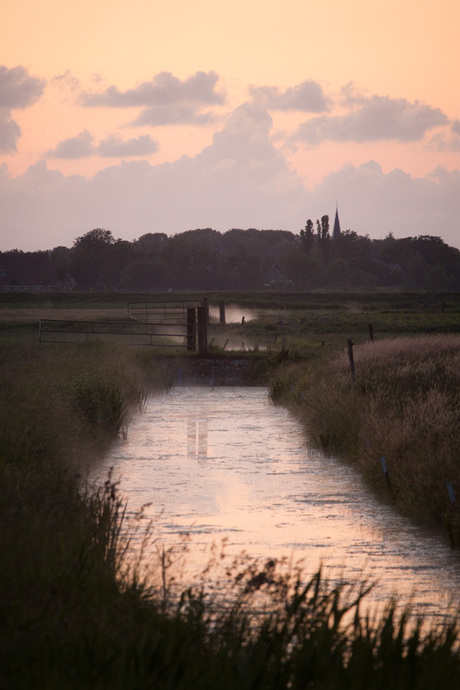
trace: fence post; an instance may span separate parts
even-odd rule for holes
[[[194,351],[196,348],[196,311],[194,307],[190,308],[187,308],[187,350]]]
[[[206,324],[209,324],[210,319],[209,318],[209,301],[207,297],[203,297],[205,298],[202,298],[202,304],[205,311],[205,314]]]
[[[225,324],[226,322],[225,309],[225,305],[224,301],[220,301],[219,304],[219,308],[220,324]]]
[[[374,340],[373,326],[370,322],[368,325],[370,341],[373,342]]]
[[[353,344],[351,339],[348,339],[347,342],[348,349],[348,353],[350,364],[350,368],[352,381],[356,380],[355,379],[355,368],[354,361],[353,348]]]
[[[207,311],[205,306],[197,307],[198,317],[198,347],[200,353],[207,353]]]

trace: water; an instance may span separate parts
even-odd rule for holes
[[[412,601],[415,611],[439,620],[456,607],[460,582],[460,558],[436,537],[429,534],[394,513],[371,496],[355,471],[332,458],[325,458],[310,449],[300,424],[284,408],[271,405],[266,389],[242,387],[177,387],[167,394],[150,398],[145,411],[131,422],[127,439],[116,444],[96,472],[103,479],[111,466],[132,512],[147,504],[146,514],[154,519],[159,538],[169,547],[181,541],[180,534],[190,534],[191,550],[188,559],[197,566],[200,558],[209,558],[210,545],[226,539],[226,553],[236,554],[244,550],[253,557],[303,559],[306,573],[314,574],[321,563],[326,575],[332,579],[340,573],[348,579],[361,579],[364,575],[376,585],[370,597],[373,602],[386,602],[394,594],[402,604]]]

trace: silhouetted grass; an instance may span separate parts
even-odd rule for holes
[[[283,574],[272,561],[228,568],[228,596],[225,601],[205,589],[189,588],[174,597],[145,579],[130,550],[126,506],[110,477],[99,490],[84,486],[82,466],[99,454],[115,433],[121,433],[151,385],[168,385],[169,377],[163,366],[149,354],[94,343],[86,346],[1,348],[0,353],[0,381],[3,401],[0,410],[0,687],[10,690],[124,689],[196,690],[250,690],[377,688],[408,689],[457,688],[460,677],[457,628],[454,623],[428,631],[408,613],[399,614],[391,603],[378,618],[365,610],[366,583],[329,584],[319,572],[306,583],[299,572]]]

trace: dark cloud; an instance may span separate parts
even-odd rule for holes
[[[21,130],[19,126],[10,116],[8,111],[2,111],[0,108],[0,150],[4,153],[13,153],[17,151],[16,143],[21,134]]]
[[[10,69],[3,65],[0,65],[0,106],[9,110],[17,108],[25,108],[31,105],[38,100],[44,91],[45,81],[31,76],[24,67],[20,66]]]
[[[122,92],[116,86],[111,86],[101,93],[84,93],[81,100],[83,105],[88,107],[101,106],[117,108],[142,106],[141,107],[176,106],[185,104],[206,105],[214,105],[223,103],[223,96],[215,91],[219,77],[213,70],[207,73],[200,71],[182,81],[168,72],[162,72],[153,77],[151,81],[143,82],[136,87]]]
[[[359,142],[391,140],[408,141],[420,140],[430,129],[447,123],[447,117],[441,110],[418,102],[410,102],[404,99],[392,99],[388,97],[372,96],[366,99],[360,98],[360,107],[346,114],[338,116],[323,116],[312,119],[302,124],[294,135],[293,139],[315,145],[325,140],[340,142]]]
[[[88,130],[84,130],[75,137],[72,137],[59,142],[55,149],[49,151],[45,154],[45,158],[69,159],[75,159],[88,157],[94,155],[99,155],[103,157],[129,157],[150,155],[158,150],[158,144],[148,135],[142,135],[136,138],[125,140],[116,135],[109,136],[98,144],[94,144],[94,138]]]
[[[111,136],[100,142],[97,148],[97,153],[104,157],[122,157],[143,156],[155,153],[158,149],[158,143],[152,139],[149,135],[143,135],[128,140],[124,140],[120,137],[116,136]]]
[[[130,123],[133,126],[148,126],[181,125],[204,126],[211,124],[215,121],[215,117],[210,112],[201,112],[194,107],[184,104],[179,104],[173,107],[162,105],[148,107],[143,109],[137,118]]]
[[[312,80],[306,80],[300,84],[283,91],[276,87],[257,87],[251,86],[250,89],[251,96],[257,101],[261,102],[270,110],[289,111],[294,110],[306,112],[323,112],[329,110],[329,101],[326,97],[320,84]]]

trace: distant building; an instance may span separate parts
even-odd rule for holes
[[[341,230],[338,212],[338,207],[337,205],[336,210],[335,218],[334,222],[332,238],[334,239],[338,238],[341,234]]]
[[[285,289],[289,288],[293,285],[293,281],[285,277],[280,271],[279,267],[275,263],[270,269],[267,275],[267,282],[263,284],[265,288],[280,289]]]

